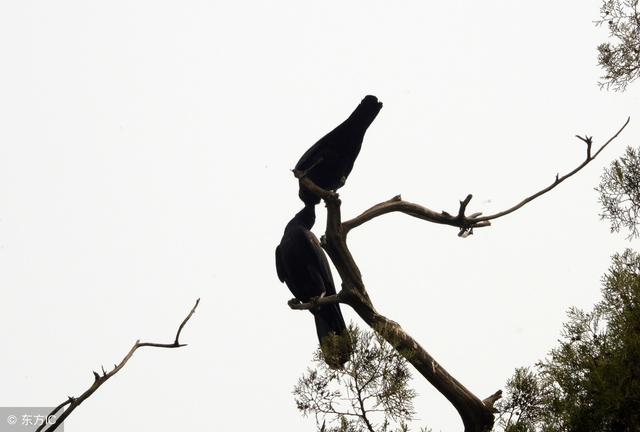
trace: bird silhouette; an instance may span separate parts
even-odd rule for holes
[[[295,166],[295,170],[302,172],[318,186],[327,190],[336,190],[344,185],[348,176],[352,170],[355,161],[360,151],[365,133],[378,114],[382,107],[382,103],[375,96],[367,95],[346,120],[322,138],[305,152]],[[299,197],[306,204],[317,204],[320,200],[317,196],[302,186],[299,191]]]
[[[286,226],[282,239],[275,252],[277,273],[280,281],[285,283],[298,301],[306,303],[315,297],[334,295],[336,291],[328,261],[317,238],[310,230],[315,222],[315,205],[309,204],[296,214]],[[326,363],[333,368],[340,368],[349,359],[352,349],[351,344],[344,320],[338,302],[310,310],[314,316],[317,334]],[[340,337],[335,339],[327,337],[332,335]]]

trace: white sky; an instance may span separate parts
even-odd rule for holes
[[[452,374],[482,399],[499,389],[517,366],[532,364],[554,346],[568,306],[590,307],[599,297],[600,278],[609,265],[609,256],[628,245],[623,235],[609,235],[607,223],[599,221],[596,187],[602,168],[640,138],[640,82],[623,94],[599,91],[595,49],[607,32],[592,26],[600,5],[596,0],[549,1],[351,2],[55,1],[0,2],[0,284],[2,288],[0,405],[53,405],[88,388],[92,370],[118,362],[136,339],[171,342],[177,326],[198,296],[203,302],[182,336],[188,347],[177,350],[143,350],[68,419],[67,431],[155,430],[313,430],[313,422],[297,414],[290,389],[309,363],[317,342],[310,315],[288,310],[289,291],[276,278],[273,252],[286,223],[300,207],[296,183],[289,171],[303,151],[345,118],[366,93],[378,96],[385,106],[367,134],[360,157],[341,195],[345,218],[396,194],[436,210],[456,211],[458,200],[473,192],[471,211],[493,212],[509,206],[576,166],[584,156],[584,144],[573,137],[575,133],[593,135],[598,145],[632,116],[632,121],[621,137],[582,173],[530,205],[463,240],[456,237],[457,230],[397,215],[385,216],[351,233],[350,244],[378,310],[401,324]],[[415,378],[419,423],[444,431],[462,430],[456,411],[419,375]],[[316,234],[321,234],[325,214],[320,206]],[[343,308],[347,319],[358,319],[351,310]]]

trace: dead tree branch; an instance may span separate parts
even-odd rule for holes
[[[173,343],[165,344],[157,343],[141,342],[138,339],[119,364],[115,365],[113,369],[108,372],[102,367],[102,373],[93,372],[94,380],[93,385],[78,397],[73,397],[69,396],[67,400],[63,402],[51,411],[47,417],[48,418],[55,416],[63,407],[68,406],[61,415],[56,418],[55,423],[46,424],[46,422],[37,429],[36,432],[54,432],[74,410],[108,380],[123,368],[138,348],[144,347],[167,348],[178,348],[186,346],[188,344],[181,344],[179,340],[180,335],[185,325],[194,314],[201,299],[197,299],[195,304],[189,313],[179,326]]]
[[[346,233],[341,222],[339,196],[334,193],[325,193],[324,198],[327,208],[327,224],[324,245],[342,280],[342,289],[337,295],[324,298],[302,305],[296,305],[296,309],[311,309],[317,307],[322,303],[333,303],[337,301],[349,304],[364,321],[387,341],[402,355],[439,391],[449,400],[459,413],[464,423],[466,432],[486,432],[493,424],[492,402],[485,404],[453,377],[422,347],[395,322],[378,313],[375,309],[367,293],[359,270],[346,244]],[[312,181],[303,177],[300,182],[306,185]]]
[[[628,124],[629,118],[622,127],[592,155],[592,137],[577,137],[587,144],[586,158],[578,167],[561,177],[557,175],[553,183],[549,186],[527,197],[511,208],[489,216],[481,217],[481,213],[476,213],[466,216],[466,209],[473,195],[468,195],[459,205],[458,211],[455,216],[446,212],[436,212],[414,203],[403,201],[399,195],[372,207],[353,219],[343,222],[341,216],[341,202],[337,193],[321,189],[300,172],[293,172],[301,185],[313,192],[324,200],[327,208],[327,224],[322,244],[337,269],[342,280],[342,290],[336,295],[318,299],[305,304],[290,301],[289,305],[293,309],[312,309],[327,304],[338,302],[350,305],[362,319],[388,342],[416,368],[457,410],[464,424],[465,432],[488,432],[494,424],[494,403],[502,396],[499,390],[482,401],[452,376],[415,340],[403,330],[399,324],[377,312],[367,292],[359,269],[347,245],[347,236],[350,230],[386,213],[398,211],[430,222],[454,226],[460,229],[459,236],[471,235],[473,228],[490,226],[490,221],[514,212],[529,202],[553,189],[560,183],[574,175],[590,162],[611,142],[617,137]]]
[[[312,310],[326,305],[343,302],[343,295],[341,294],[342,290],[341,292],[335,295],[326,296],[313,298],[307,303],[303,303],[298,300],[294,298],[288,301],[289,307],[294,310]]]
[[[495,407],[494,409],[494,405],[502,396],[502,390],[498,390],[498,391],[483,400],[482,403],[486,406],[494,413],[498,413],[499,412]]]
[[[629,117],[621,128],[592,155],[592,137],[586,136],[575,136],[587,144],[585,160],[570,172],[562,176],[557,175],[550,185],[525,198],[515,205],[507,209],[488,216],[482,216],[481,212],[475,213],[468,216],[465,215],[466,209],[472,197],[471,193],[460,203],[459,210],[455,216],[445,211],[437,212],[417,204],[402,200],[399,194],[387,201],[375,205],[354,218],[343,223],[343,228],[347,232],[376,217],[392,212],[401,212],[414,217],[426,220],[430,222],[458,227],[460,230],[458,236],[466,236],[472,233],[473,229],[489,226],[493,220],[514,212],[530,202],[553,189],[561,183],[581,170],[593,160],[623,131],[630,121]],[[308,187],[309,182],[305,181],[303,184]],[[327,194],[331,192],[323,191]],[[319,194],[324,199],[325,197]]]

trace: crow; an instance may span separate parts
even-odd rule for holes
[[[295,166],[295,170],[303,173],[317,185],[325,190],[336,190],[343,186],[354,165],[355,160],[359,154],[365,133],[383,106],[375,96],[367,95],[346,120],[322,138],[305,152]],[[300,187],[299,194],[300,199],[306,204],[317,204],[320,200],[317,196],[303,187]]]
[[[315,222],[315,205],[309,204],[296,214],[286,226],[280,243],[275,249],[277,275],[282,283],[284,281],[297,300],[306,303],[315,297],[334,295],[336,291],[327,258],[317,238],[310,230]],[[352,347],[343,317],[338,303],[318,307],[310,312],[314,315],[317,334],[325,360],[330,367],[337,369],[341,368],[351,355]],[[332,334],[340,337],[326,339]]]

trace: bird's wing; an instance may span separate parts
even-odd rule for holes
[[[278,277],[281,282],[285,282],[286,278],[286,271],[284,267],[284,262],[283,264],[280,249],[280,245],[278,245],[275,250],[276,266],[277,273]]]
[[[313,145],[304,153],[296,164],[295,169],[303,171],[308,170],[314,164],[318,161],[322,154],[322,147],[325,141],[323,137],[317,142]]]
[[[317,237],[310,231],[306,231],[305,233],[307,240],[311,246],[311,250],[313,250],[314,266],[318,271],[322,279],[326,295],[332,295],[336,294],[336,291],[331,271],[327,258]]]

